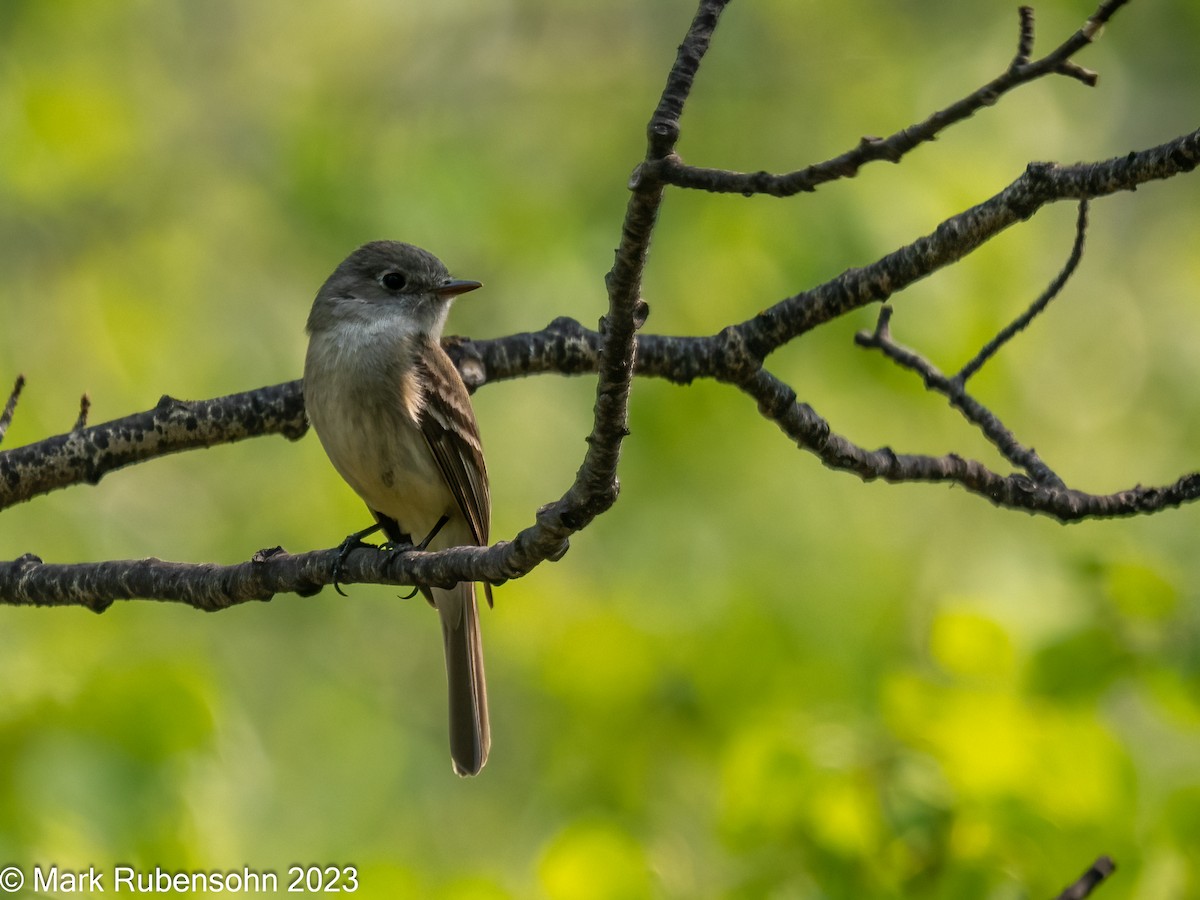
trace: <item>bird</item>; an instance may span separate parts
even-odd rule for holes
[[[365,536],[381,529],[388,539],[383,549],[429,549],[488,544],[490,497],[487,471],[478,429],[467,388],[440,340],[453,299],[482,286],[480,282],[453,278],[435,255],[411,244],[391,240],[370,242],[353,251],[332,273],[316,294],[306,325],[309,340],[304,364],[303,389],[306,414],[334,468],[366,504],[375,524],[346,538],[341,547],[337,565]],[[478,774],[488,758],[490,742],[487,696],[475,585],[465,581],[451,588],[419,588],[438,613],[443,637],[449,696],[450,749],[454,772],[463,777]],[[490,586],[484,584],[487,601],[491,605]]]

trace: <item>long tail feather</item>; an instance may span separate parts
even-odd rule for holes
[[[486,761],[490,746],[490,733],[482,650],[474,585],[464,582],[449,590],[433,589],[433,596],[442,622],[449,693],[449,714],[451,757],[456,775],[467,776],[478,774]]]

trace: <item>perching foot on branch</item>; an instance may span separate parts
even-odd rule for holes
[[[382,549],[387,545],[381,546],[374,545],[364,542],[364,538],[382,529],[382,524],[377,522],[371,526],[360,531],[348,535],[339,546],[338,555],[332,567],[332,583],[336,592],[343,597],[348,596],[341,588],[339,583],[342,567],[346,558],[352,550],[364,547],[374,549]]]
[[[424,539],[418,544],[414,545],[407,539],[399,541],[388,541],[380,545],[381,550],[389,551],[395,556],[415,550],[422,551],[426,550],[431,542],[448,522],[450,518],[446,515],[442,515]],[[415,586],[409,594],[400,597],[405,600],[412,599],[421,590],[421,586]]]

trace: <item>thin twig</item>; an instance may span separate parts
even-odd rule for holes
[[[794,391],[786,383],[763,369],[737,385],[757,402],[760,413],[772,421],[800,447],[813,453],[829,468],[852,473],[867,481],[879,479],[892,483],[954,483],[1000,507],[1045,515],[1063,523],[1092,519],[1122,518],[1164,510],[1200,500],[1200,473],[1188,473],[1169,485],[1150,487],[1139,485],[1113,494],[1101,495],[1040,483],[1020,474],[1001,476],[982,463],[951,453],[940,456],[898,453],[889,447],[869,451],[834,432],[827,421],[809,405],[798,401]]]
[[[850,269],[823,285],[782,300],[751,319],[729,328],[753,356],[760,359],[797,337],[853,309],[884,300],[918,280],[956,262],[1009,227],[1029,219],[1044,205],[1065,199],[1080,200],[1136,189],[1140,184],[1192,171],[1200,164],[1200,129],[1156,147],[1099,162],[1062,166],[1051,163],[1030,163],[1023,174],[996,195],[942,222],[934,231],[860,269]]]
[[[966,392],[964,383],[1015,335],[1026,328],[1058,295],[1077,268],[1082,256],[1088,220],[1088,202],[1086,198],[1080,201],[1074,243],[1067,262],[1048,288],[1026,310],[989,342],[954,377],[947,377],[931,362],[915,351],[897,344],[891,336],[890,325],[893,308],[886,305],[882,306],[874,332],[860,331],[855,338],[857,345],[880,350],[897,365],[920,374],[926,387],[941,394],[973,424],[978,428],[1006,459],[1027,472],[1038,483],[1046,486],[1064,488],[1063,480],[1044,463],[1033,449],[1023,445],[998,417]]]
[[[1115,872],[1116,864],[1109,856],[1105,855],[1098,858],[1077,880],[1062,891],[1055,900],[1086,900],[1099,885]]]
[[[1019,17],[1019,29],[1018,50],[1009,68],[1014,68],[1028,64],[1032,56],[1035,38],[1035,22],[1034,9],[1030,6],[1021,6],[1018,11]]]
[[[0,442],[2,442],[13,417],[18,400],[25,384],[25,378],[23,374],[19,374],[17,378],[3,410],[0,414]]]
[[[568,538],[615,504],[618,493],[617,467],[624,438],[628,433],[628,405],[634,373],[637,331],[645,321],[645,304],[641,297],[641,285],[650,244],[664,193],[664,185],[651,179],[638,179],[635,173],[612,269],[605,278],[610,305],[602,321],[603,344],[597,362],[598,375],[593,428],[587,438],[587,451],[573,483],[559,499],[539,509],[535,523],[517,534],[504,561],[508,578],[526,573],[541,562],[559,558],[565,551]],[[702,0],[670,71],[662,94],[647,127],[646,163],[671,153],[679,136],[679,119],[726,0]]]
[[[1013,337],[1024,329],[1056,298],[1079,265],[1083,253],[1088,222],[1088,201],[1085,197],[1079,204],[1075,240],[1069,257],[1063,268],[1043,293],[1032,303],[1028,309],[1000,332],[960,369],[954,379],[963,384],[973,375]]]
[[[862,347],[877,349],[898,365],[921,376],[926,387],[946,397],[952,406],[981,431],[1005,458],[1014,465],[1025,470],[1038,484],[1058,488],[1066,488],[1062,479],[1042,461],[1033,448],[1025,447],[996,415],[968,394],[960,380],[945,376],[933,363],[914,351],[897,344],[891,336],[889,325],[893,308],[885,305],[881,309],[875,330],[859,332],[855,337],[855,342]]]
[[[79,413],[72,429],[74,433],[82,430],[86,427],[91,405],[90,397],[87,393],[81,394]]]
[[[712,192],[741,194],[747,197],[760,194],[783,198],[815,190],[819,185],[841,178],[854,177],[863,165],[877,161],[898,162],[914,148],[937,138],[941,132],[997,102],[1001,96],[1018,87],[1051,74],[1065,75],[1093,87],[1097,81],[1096,74],[1072,62],[1071,57],[1094,40],[1100,29],[1128,0],[1105,0],[1080,29],[1045,57],[1032,62],[1022,56],[1033,46],[1033,13],[1021,12],[1018,54],[1003,72],[965,97],[931,115],[923,121],[896,132],[887,138],[865,137],[852,149],[832,159],[784,174],[746,173],[687,165],[677,156],[671,155],[654,164],[655,177],[675,186]]]

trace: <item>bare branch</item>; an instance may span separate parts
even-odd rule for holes
[[[1056,900],[1086,900],[1099,885],[1115,872],[1116,864],[1109,856],[1105,855],[1098,858],[1083,875],[1059,894]]]
[[[597,361],[598,375],[593,428],[587,439],[588,449],[573,484],[561,498],[539,510],[536,523],[522,531],[505,554],[506,578],[526,573],[540,562],[561,557],[569,537],[615,504],[619,488],[616,472],[622,442],[627,433],[628,401],[635,367],[636,333],[645,320],[646,308],[640,292],[650,242],[664,194],[664,185],[651,179],[638,179],[635,172],[613,267],[605,278],[609,301],[608,311],[601,323],[603,342]],[[725,0],[703,0],[680,47],[659,102],[647,126],[647,163],[672,152],[679,135],[679,121],[696,73],[709,44]],[[485,576],[471,580],[492,580]]]
[[[596,373],[603,337],[598,331],[588,329],[570,317],[558,317],[538,332],[525,332],[492,339],[472,340],[454,336],[443,341],[444,348],[455,363],[468,387],[473,391],[491,382],[510,380],[538,374],[582,375]]]
[[[618,491],[616,467],[627,426],[628,398],[634,370],[636,331],[644,321],[646,307],[639,294],[647,253],[664,190],[663,184],[644,178],[631,192],[614,265],[606,278],[610,307],[602,322],[602,342],[593,363],[598,376],[594,423],[585,457],[573,484],[560,499],[540,509],[535,522],[495,556],[495,567],[471,579],[497,582],[523,574],[544,560],[561,557],[568,537],[614,504]],[[164,397],[154,411],[50,439],[0,455],[0,509],[50,490],[83,481],[94,483],[110,471],[157,455],[236,440],[256,434],[278,432],[294,439],[304,433],[303,404],[299,385],[295,382],[215,400],[187,403]],[[724,2],[705,0],[681,45],[661,98],[648,126],[647,161],[671,152],[679,133],[678,121]],[[418,565],[423,584],[457,583],[465,573],[451,579]],[[546,337],[529,336],[531,348],[553,343],[553,332]],[[461,362],[472,362],[460,340],[457,355]],[[467,380],[475,387],[484,382],[476,371]]]
[[[72,429],[73,433],[83,430],[86,426],[91,404],[89,394],[85,393],[81,396],[80,403],[80,409],[75,423]]]
[[[1035,22],[1032,7],[1021,7],[1016,54],[1004,72],[957,102],[886,138],[866,138],[838,157],[781,176],[692,167],[676,154],[681,117],[726,0],[701,0],[647,128],[646,156],[634,171],[614,264],[606,277],[608,308],[595,332],[568,318],[557,318],[541,331],[482,341],[448,337],[446,347],[472,391],[490,382],[548,372],[597,375],[593,424],[584,458],[573,483],[510,542],[429,552],[355,548],[340,561],[340,582],[449,587],[465,580],[499,585],[567,552],[569,537],[612,507],[618,497],[618,460],[628,428],[628,406],[634,375],[660,377],[682,385],[704,377],[737,386],[794,442],[830,468],[888,482],[948,482],[1005,507],[1072,521],[1153,513],[1200,499],[1200,472],[1185,475],[1172,484],[1102,495],[1072,489],[994,414],[966,392],[966,382],[1056,299],[1081,262],[1090,200],[1190,171],[1200,164],[1200,130],[1153,148],[1106,161],[1068,166],[1034,162],[1001,193],[941,223],[933,232],[869,264],[776,303],[752,318],[700,338],[640,334],[648,309],[640,294],[652,236],[667,187],[787,197],[854,174],[869,161],[899,161],[912,150],[1026,83],[1054,73],[1094,86],[1098,76],[1072,59],[1128,0],[1104,0],[1081,29],[1052,52],[1034,62]],[[1012,224],[1029,219],[1048,203],[1079,199],[1074,245],[1061,271],[1036,300],[951,377],[891,336],[892,305],[882,306],[874,331],[861,332],[855,340],[921,377],[926,387],[940,393],[1022,473],[1003,475],[954,453],[935,456],[866,449],[845,438],[786,384],[763,367],[769,354],[820,325],[871,303],[887,301],[908,286],[969,254]],[[108,472],[161,455],[273,433],[298,440],[307,430],[299,380],[211,400],[187,402],[164,396],[153,410],[88,428],[90,401],[85,393],[71,432],[0,454],[0,509],[70,484],[98,482]],[[276,546],[235,565],[176,563],[151,558],[68,565],[47,564],[31,553],[0,565],[0,603],[37,606],[80,606],[101,613],[116,601],[149,598],[215,611],[285,593],[311,596],[330,583],[338,548],[291,554]],[[1059,900],[1086,899],[1116,868],[1104,855],[1059,895]],[[13,416],[25,379],[19,376],[0,417],[1,442]]]
[[[649,142],[647,159],[661,159],[672,153],[679,135],[679,122],[700,64],[708,49],[720,15],[729,0],[701,0],[696,14],[683,41],[679,47],[676,60],[668,75],[667,83],[648,127]]]
[[[311,586],[300,577],[280,578],[282,566],[262,564],[271,557],[232,566],[164,562],[158,559],[122,560],[87,564],[47,565],[35,556],[28,554],[10,563],[0,563],[0,584],[4,585],[5,602],[14,605],[49,606],[80,606],[102,613],[116,600],[142,598],[183,603],[200,610],[215,611],[252,600],[268,600],[281,589],[311,594]]]
[[[924,121],[899,131],[886,138],[864,137],[855,147],[835,158],[787,174],[741,173],[720,169],[689,166],[673,153],[654,165],[654,177],[672,185],[716,193],[763,194],[781,198],[815,190],[819,185],[841,178],[854,177],[864,164],[881,160],[896,163],[917,146],[935,140],[941,132],[995,103],[1009,91],[1050,74],[1062,74],[1094,87],[1098,76],[1072,62],[1071,57],[1094,40],[1100,29],[1129,0],[1105,0],[1085,25],[1048,55],[1034,62],[1027,61],[1033,47],[1034,27],[1032,8],[1022,7],[1018,53],[1005,71],[964,98],[932,114]]]
[[[183,401],[164,396],[154,409],[100,425],[71,431],[30,445],[0,452],[0,509],[56,489],[79,483],[95,484],[108,473],[128,465],[182,450],[213,446],[273,432],[294,440],[306,431],[299,381],[209,400]]]
[[[1186,475],[1170,485],[1096,496],[1071,489],[991,413],[967,395],[962,385],[991,355],[1051,302],[1079,263],[1086,223],[1086,202],[1082,204],[1073,255],[1049,290],[952,379],[890,338],[886,310],[874,334],[864,339],[944,393],[1025,474],[1001,475],[953,453],[938,457],[865,450],[838,434],[788,386],[762,368],[765,358],[780,346],[849,311],[888,299],[915,281],[957,261],[1014,223],[1029,219],[1045,204],[1067,199],[1086,201],[1193,170],[1200,161],[1200,130],[1147,150],[1102,162],[1067,166],[1036,162],[999,194],[943,222],[935,231],[860,269],[850,269],[826,283],[786,298],[746,321],[704,337],[639,335],[647,307],[639,295],[651,237],[667,184],[683,184],[670,173],[683,166],[675,155],[680,118],[725,2],[703,0],[682,44],[648,128],[646,157],[630,178],[631,193],[613,266],[606,279],[610,304],[597,332],[561,317],[539,332],[481,341],[447,339],[447,347],[470,386],[543,372],[598,374],[593,426],[582,465],[569,489],[508,544],[399,555],[355,549],[345,561],[343,582],[449,585],[465,579],[500,584],[566,552],[568,537],[612,506],[618,493],[617,460],[627,429],[628,399],[633,375],[660,377],[682,385],[703,377],[737,385],[798,445],[816,454],[826,465],[870,480],[952,482],[1001,505],[1069,521],[1153,512],[1200,498],[1200,474]],[[72,483],[93,482],[117,468],[168,453],[275,432],[296,439],[305,433],[301,384],[293,382],[213,400],[188,403],[166,398],[153,410],[87,429],[85,409],[73,432],[0,454],[0,508]],[[95,608],[131,596],[160,596],[214,609],[284,591],[311,593],[327,582],[336,550],[298,555],[267,551],[238,566],[188,566],[152,560],[103,563],[81,567],[46,566],[31,555],[0,567],[0,597],[10,602],[76,602]],[[791,192],[804,189],[802,177],[841,177],[870,159],[894,159],[1018,85],[1050,72],[1081,77],[1070,57],[1094,38],[1100,25],[1127,1],[1103,2],[1084,28],[1041,61],[1029,62],[1033,44],[1033,13],[1023,9],[1017,55],[1005,73],[960,102],[885,140],[868,139],[844,157],[791,175]],[[721,190],[746,187],[734,173],[720,173]]]
[[[310,596],[332,582],[332,567],[340,555],[339,547],[292,555],[277,547],[256,552],[250,561],[231,565],[172,562],[152,558],[77,564],[48,564],[31,554],[0,564],[0,602],[10,605],[51,606],[81,606],[100,613],[119,600],[146,599],[180,603],[205,611],[217,611],[252,601],[268,601],[281,592]],[[423,585],[449,587],[466,580],[499,584],[524,574],[545,559],[556,560],[566,551],[565,543],[546,552],[531,542],[532,527],[512,542],[500,542],[488,548],[462,547],[430,552],[403,549],[394,551],[362,546],[346,555],[339,570],[340,584]]]
[[[18,400],[25,384],[25,379],[23,374],[19,374],[3,410],[0,414],[0,442],[2,442],[13,417]]]
[[[854,338],[858,345],[879,350],[900,366],[921,375],[926,387],[944,395],[965,418],[977,427],[1005,458],[1015,465],[1024,469],[1039,484],[1060,488],[1065,488],[1063,481],[1044,463],[1033,449],[1023,446],[998,417],[967,393],[960,377],[948,378],[929,361],[915,352],[899,345],[891,338],[889,325],[893,308],[885,305],[881,310],[874,332],[861,332]]]
[[[993,197],[942,222],[935,231],[861,269],[850,269],[831,281],[785,299],[751,319],[732,327],[754,361],[760,360],[785,343],[849,311],[884,300],[918,280],[963,258],[1015,223],[1029,219],[1045,204],[1067,199],[1080,200],[1100,197],[1194,170],[1200,162],[1200,129],[1156,147],[1099,162],[1062,166],[1051,163],[1031,163],[1020,177]]]
[[[771,351],[826,322],[869,303],[883,301],[914,282],[957,261],[1014,223],[1030,218],[1041,206],[1058,200],[1096,198],[1194,170],[1200,160],[1200,129],[1156,147],[1101,162],[1063,166],[1036,162],[999,194],[941,223],[933,232],[863,268],[848,270],[830,281],[781,301],[751,319],[707,337],[638,336],[636,372],[685,384],[703,376],[736,383],[753,374]],[[95,483],[110,471],[160,455],[276,432],[294,440],[305,432],[300,382],[292,382],[192,404],[164,397],[156,409],[0,453],[0,509],[74,483]],[[598,371],[603,336],[562,317],[542,331],[489,340],[449,342],[448,350],[460,363],[469,386],[549,371],[571,374]],[[636,258],[654,218],[637,200],[646,189],[645,179],[632,199],[624,233],[637,234],[641,242],[627,252]],[[630,287],[618,280],[627,324],[639,320],[638,300],[629,300]],[[613,268],[625,279],[635,258]],[[612,395],[612,383],[598,390],[598,401]],[[612,478],[598,488],[600,497],[611,490]],[[603,466],[611,473],[614,456],[610,451]],[[627,360],[631,355],[614,351],[608,358]],[[556,506],[555,517],[569,512]]]
[[[1017,53],[1009,68],[1017,68],[1028,64],[1032,56],[1035,38],[1035,22],[1034,9],[1030,6],[1021,6],[1018,11],[1020,20],[1020,30]]]
[[[883,305],[874,332],[859,332],[854,339],[858,345],[879,350],[900,366],[921,375],[926,387],[944,395],[969,421],[976,425],[1006,459],[1027,471],[1032,478],[1040,484],[1062,488],[1065,484],[1040,458],[1033,449],[1023,446],[997,416],[965,392],[965,382],[976,372],[1010,339],[1029,325],[1060,292],[1077,268],[1082,256],[1087,225],[1087,199],[1080,202],[1073,248],[1066,264],[1050,285],[1028,309],[1007,326],[953,377],[947,377],[932,363],[917,353],[896,343],[891,337],[890,322],[894,308]]]
[[[1031,218],[1043,205],[1064,200],[1087,201],[1189,172],[1200,163],[1200,129],[1161,145],[1103,161],[1062,166],[1051,163],[1034,163],[1005,189],[981,203],[942,222],[934,231],[862,268],[849,269],[829,281],[784,299],[752,318],[709,336],[638,335],[637,374],[663,378],[682,385],[704,376],[734,382],[752,373],[773,350],[833,319],[874,302],[885,301],[913,283],[961,259],[1014,224]],[[578,375],[595,369],[599,335],[569,318],[559,318],[541,332],[464,343],[461,348],[447,347],[474,388],[495,381],[552,371]],[[1077,227],[1078,253],[1082,252],[1083,232]],[[1075,267],[1069,262],[1060,278],[1068,277]]]
[[[773,421],[802,448],[814,452],[828,468],[855,473],[865,481],[880,479],[891,483],[910,482],[947,482],[957,484],[1001,507],[1046,515],[1065,523],[1088,519],[1118,518],[1161,511],[1200,499],[1200,473],[1189,473],[1168,486],[1146,488],[1140,485],[1114,494],[1098,495],[1039,483],[1023,475],[1000,476],[980,462],[951,453],[941,456],[898,454],[888,446],[871,452],[834,433],[828,422],[805,403],[798,402],[794,391],[785,383],[762,369],[738,386],[757,401],[760,413]]]
[[[1080,200],[1076,229],[1076,238],[1070,255],[1062,270],[1046,289],[1023,314],[1019,316],[978,352],[955,376],[956,381],[963,384],[974,374],[1005,344],[1018,333],[1024,330],[1058,295],[1077,268],[1082,258],[1088,221],[1088,199]]]
[[[639,278],[652,217],[634,195],[623,234],[638,235],[609,290],[618,289],[625,329],[602,335],[563,317],[542,331],[480,341],[450,339],[446,345],[473,389],[494,381],[551,371],[572,374],[598,371],[607,341],[618,343],[608,355],[618,372],[598,387],[597,412],[603,412],[575,485],[549,511],[556,535],[540,535],[534,544],[554,553],[570,531],[559,534],[568,519],[582,526],[615,501],[615,458],[624,426],[623,412],[614,418],[611,399],[628,395],[627,367],[636,357],[636,373],[684,384],[706,377],[738,384],[754,375],[769,352],[826,322],[869,303],[883,301],[918,280],[962,258],[1011,225],[1029,218],[1043,205],[1059,200],[1095,198],[1193,170],[1200,161],[1199,129],[1160,146],[1101,162],[1062,167],[1047,163],[1031,164],[1021,176],[994,197],[944,221],[931,233],[865,267],[847,270],[832,280],[777,303],[751,319],[704,337],[641,335],[636,338],[636,356],[626,348],[640,317],[639,298],[631,299],[629,266],[636,265]],[[169,453],[276,432],[294,440],[305,432],[300,382],[292,382],[192,404],[165,397],[154,410],[0,453],[0,509],[72,483],[93,483],[119,467]],[[606,328],[621,317],[609,315]]]

